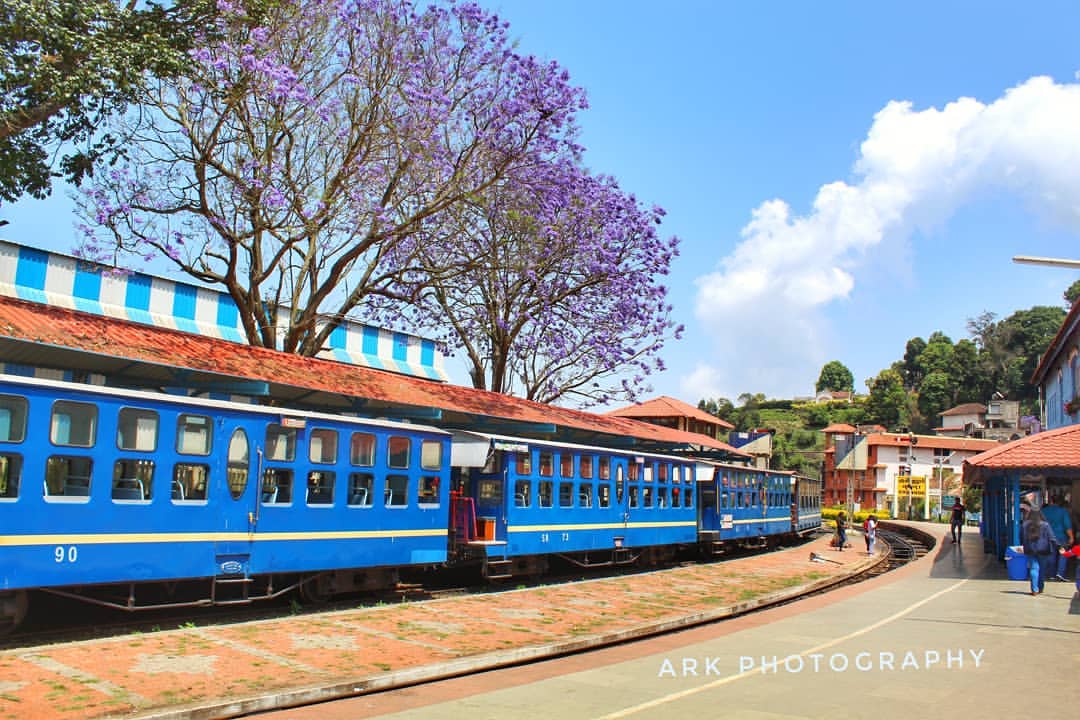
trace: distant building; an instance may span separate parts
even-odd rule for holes
[[[950,437],[970,437],[997,440],[1008,440],[1026,432],[1020,427],[1019,401],[1005,400],[998,392],[987,405],[976,403],[966,403],[944,411],[941,415],[942,425],[936,429],[937,434]]]
[[[1046,430],[1080,423],[1080,300],[1072,306],[1061,327],[1044,354],[1031,380],[1032,384],[1038,386],[1043,420]]]
[[[824,390],[817,393],[814,399],[817,403],[832,402],[845,402],[850,404],[854,398],[854,394],[850,391],[828,390]]]
[[[934,508],[941,508],[943,496],[958,495],[963,484],[962,469],[964,460],[998,445],[997,441],[980,439],[878,432],[862,435],[851,426],[837,424],[825,428],[826,444],[823,480],[824,504],[829,505],[856,506],[860,509],[874,509],[894,516],[907,511],[909,506],[922,504],[922,518],[929,518]]]
[[[750,431],[733,431],[729,433],[727,442],[734,447],[748,454],[753,458],[752,463],[755,468],[768,469],[772,455],[773,445],[773,430],[763,428]]]
[[[724,440],[728,432],[734,429],[734,425],[680,400],[665,395],[650,400],[606,413],[613,416],[629,418],[652,424],[705,435],[717,440]]]

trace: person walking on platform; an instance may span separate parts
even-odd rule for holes
[[[1070,548],[1074,545],[1074,531],[1069,512],[1063,494],[1055,498],[1043,510],[1044,518],[1051,528],[1057,545]],[[1065,573],[1068,558],[1063,555],[1057,555],[1054,576],[1055,580],[1066,582]]]
[[[867,552],[868,555],[872,555],[874,546],[876,539],[876,533],[877,521],[875,515],[869,515],[864,522],[863,528]]]
[[[836,519],[836,542],[838,551],[842,551],[846,542],[846,529],[847,521],[844,511],[840,511]]]
[[[1054,542],[1053,533],[1048,523],[1044,520],[1041,511],[1032,508],[1022,526],[1021,533],[1023,541],[1023,548],[1026,559],[1031,590],[1030,594],[1034,596],[1042,592],[1054,560]]]
[[[961,537],[963,525],[965,521],[966,507],[964,506],[960,497],[956,495],[952,510],[950,525],[950,529],[953,543],[957,543]]]

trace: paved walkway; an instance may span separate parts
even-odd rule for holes
[[[807,587],[827,585],[873,561],[862,552],[830,550],[826,536],[808,544],[768,554],[640,574],[456,598],[392,604],[220,626],[195,627],[67,644],[22,648],[0,652],[0,718],[99,718],[104,717],[215,718],[321,699],[329,699],[472,670],[506,665],[726,616],[796,593]],[[831,561],[811,560],[811,552]]]
[[[689,718],[747,718],[755,720],[833,719],[900,720],[960,716],[988,718],[1076,718],[1077,674],[1080,658],[1080,600],[1074,599],[1074,583],[1048,582],[1042,596],[1029,596],[1026,582],[1007,579],[1004,566],[982,552],[981,538],[968,532],[959,546],[947,541],[947,528],[926,526],[945,541],[923,559],[880,578],[761,613],[597,653],[419,688],[269,714],[266,720],[354,720],[361,717],[385,720],[519,720],[543,717],[571,720],[685,720]]]

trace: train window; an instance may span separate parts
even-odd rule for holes
[[[657,507],[662,508],[666,508],[668,505],[668,488],[665,486],[661,486],[657,488]]]
[[[574,460],[573,455],[567,452],[560,453],[560,477],[569,478],[574,476]],[[541,466],[543,466],[543,455],[541,455]]]
[[[553,481],[541,481],[539,484],[539,501],[540,507],[549,508],[553,505]]]
[[[121,408],[118,415],[117,438],[117,447],[122,450],[151,452],[156,451],[158,427],[158,414],[154,411],[132,408]]]
[[[549,452],[539,452],[539,474],[542,476],[549,477],[553,475],[553,454]]]
[[[625,485],[623,469],[623,465],[616,465],[616,481],[615,486],[616,498],[616,502],[620,504],[622,503],[625,495]]]
[[[149,501],[151,497],[155,463],[148,459],[118,459],[114,465],[112,484],[112,499],[124,501]]]
[[[245,491],[248,483],[250,461],[249,444],[246,432],[238,427],[231,436],[228,450],[227,471],[227,483],[230,495],[235,500],[239,499]]]
[[[609,484],[600,484],[598,487],[598,492],[599,508],[606,508],[610,507],[610,488]]]
[[[681,487],[672,487],[672,508],[678,508],[680,505],[680,499]]]
[[[422,469],[431,470],[439,470],[442,465],[442,453],[443,447],[441,441],[431,440],[423,440],[421,443],[421,465]]]
[[[651,486],[646,486],[643,490],[643,502],[644,507],[649,508],[653,507],[653,490]]]
[[[585,508],[590,508],[593,506],[592,483],[584,483],[579,486],[578,500],[579,498],[579,506]]]
[[[643,478],[642,478],[644,482],[653,482],[654,476],[654,467],[652,463],[646,463],[643,468]]]
[[[6,454],[0,454],[0,500],[18,498],[22,464],[22,456],[17,454]]]
[[[629,488],[629,508],[639,508],[639,487],[635,485],[631,485]]]
[[[408,437],[400,436],[391,436],[388,440],[388,468],[407,469],[410,463],[409,453],[410,449],[410,441]]]
[[[579,468],[580,472],[580,477],[584,479],[589,479],[593,478],[593,457],[590,455],[583,455],[580,459],[580,464]]]
[[[502,484],[500,480],[489,480],[481,480],[478,484],[478,499],[482,501],[486,504],[497,504],[502,502]]]
[[[295,460],[297,436],[298,432],[296,428],[286,428],[275,422],[267,425],[266,434],[266,454],[268,460],[279,462],[291,462]]]
[[[329,505],[333,504],[333,498],[335,479],[336,475],[334,472],[322,471],[309,471],[307,478],[306,503],[310,505]]]
[[[560,507],[573,507],[573,482],[562,482],[559,486],[559,503]]]
[[[527,480],[516,480],[514,488],[514,506],[520,508],[526,508],[530,507],[531,501],[531,483]]]
[[[628,463],[628,480],[632,481],[636,481],[639,477],[641,464],[637,461]]]
[[[375,436],[368,433],[354,432],[351,437],[350,452],[350,461],[352,465],[371,467],[375,465]]]
[[[693,497],[694,493],[692,488],[688,487],[683,494],[683,506],[688,508],[693,506]]]
[[[337,462],[338,440],[338,434],[335,430],[321,428],[312,430],[309,445],[309,458],[312,463],[332,464]]]
[[[182,454],[206,456],[211,452],[211,433],[212,423],[209,417],[189,414],[180,414],[177,423],[177,452]]]
[[[408,498],[408,477],[403,475],[389,475],[387,478],[387,486],[385,492],[385,507],[406,507]]]
[[[419,481],[418,492],[418,501],[421,506],[431,507],[435,507],[439,505],[439,478],[436,476],[422,476]]]
[[[602,480],[610,480],[610,457],[600,457],[598,460],[598,477]]]
[[[519,475],[527,475],[531,474],[531,452],[518,452],[515,457],[516,465],[516,473]]]
[[[369,473],[350,473],[348,505],[362,507],[371,507],[373,502],[374,492],[374,476]]]
[[[263,504],[287,504],[292,503],[293,473],[291,469],[271,467],[264,470],[260,496]]]
[[[664,482],[668,481],[669,467],[668,463],[662,462],[658,464],[658,474],[657,474],[659,482]]]
[[[87,457],[52,456],[47,459],[44,489],[44,495],[47,499],[70,498],[77,501],[88,502],[90,493],[93,461]]]
[[[25,438],[27,411],[27,401],[24,397],[5,395],[0,395],[0,442],[22,442]]]
[[[725,509],[729,507],[729,493],[725,491],[726,492],[722,492],[721,497],[720,507]]]
[[[199,464],[177,463],[174,468],[171,490],[172,502],[205,501],[209,469],[207,465]]]
[[[59,446],[92,447],[96,440],[97,408],[94,404],[65,401],[57,401],[53,406],[50,430],[50,439],[53,444]]]

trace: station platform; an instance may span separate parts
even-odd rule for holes
[[[590,720],[724,718],[775,720],[836,717],[873,720],[950,717],[1075,718],[1080,647],[1080,605],[1073,582],[1047,582],[1043,594],[1032,597],[1026,581],[1008,580],[1005,565],[983,551],[978,532],[965,532],[959,544],[950,542],[947,526],[910,522],[933,533],[940,542],[921,560],[877,578],[776,608],[634,644],[496,673],[488,680],[458,680],[405,692],[345,700],[327,705],[269,713],[264,720],[352,720],[359,717],[404,720],[456,718],[513,720],[540,717]]]
[[[864,553],[861,535],[849,534],[852,547],[841,552],[829,547],[829,536],[775,552],[651,572],[426,601],[412,601],[224,625],[194,626],[106,639],[12,649],[0,652],[0,718],[84,719],[89,718],[221,718],[344,697],[548,657],[729,617],[812,589],[826,587],[880,560]]]

